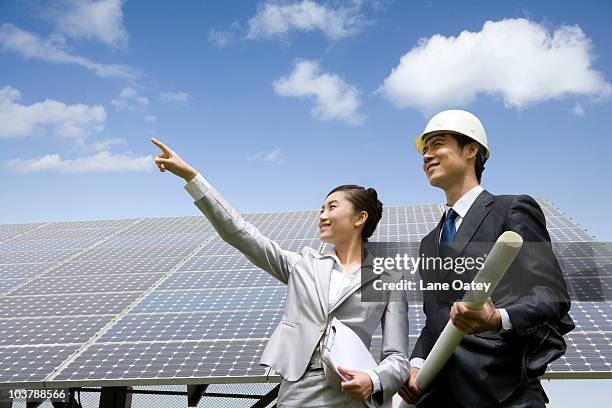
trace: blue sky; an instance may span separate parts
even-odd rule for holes
[[[369,1],[340,2],[284,1],[185,1],[170,7],[164,2],[105,0],[94,3],[68,0],[52,2],[0,1],[0,157],[0,224],[15,223],[192,215],[199,214],[179,179],[156,170],[152,158],[158,151],[148,140],[153,135],[170,146],[208,178],[240,212],[267,212],[318,208],[331,187],[352,182],[376,188],[385,205],[445,203],[442,192],[428,185],[412,142],[432,114],[446,108],[468,109],[480,117],[487,131],[492,155],[483,176],[483,186],[495,194],[523,193],[550,200],[601,240],[612,241],[612,223],[606,212],[612,199],[610,180],[612,108],[611,2]],[[558,381],[554,394],[559,403],[578,388]],[[588,391],[591,396],[603,389],[591,381]]]
[[[610,88],[612,56],[606,46],[612,36],[610,1],[593,1],[578,5],[567,2],[328,2],[186,2],[171,8],[159,3],[109,0],[95,4],[70,1],[48,2],[17,1],[0,3],[0,102],[1,184],[0,223],[189,215],[198,213],[177,178],[157,172],[150,157],[157,152],[148,137],[154,135],[169,145],[206,176],[243,213],[317,208],[331,187],[349,182],[376,187],[385,205],[444,203],[442,191],[430,187],[421,171],[419,155],[412,149],[412,137],[423,129],[430,115],[445,108],[464,108],[479,115],[487,131],[492,152],[482,184],[493,193],[523,193],[549,199],[601,240],[612,240],[611,222],[601,214],[610,198],[608,158],[612,152]]]

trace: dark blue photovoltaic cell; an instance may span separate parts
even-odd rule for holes
[[[17,296],[0,298],[0,316],[23,317],[60,316],[115,314],[119,313],[134,301],[141,294],[137,292],[125,293],[87,294],[24,296]]]
[[[44,276],[55,276],[102,275],[129,274],[150,273],[167,273],[184,259],[175,257],[173,258],[152,258],[148,259],[144,258],[121,259],[90,261],[72,261],[66,262],[50,271]]]
[[[253,269],[254,267],[253,263],[249,261],[246,257],[240,254],[235,255],[215,256],[195,257],[191,258],[178,269],[179,272],[186,271],[203,271],[226,270],[249,269]]]
[[[248,288],[231,290],[165,291],[156,290],[150,293],[133,311],[134,313],[163,312],[169,313],[176,312],[188,312],[234,310],[265,309],[277,309],[283,306],[286,293],[286,287],[272,287]]]
[[[79,250],[53,250],[49,251],[45,250],[37,250],[33,251],[22,251],[0,252],[0,264],[32,263],[57,263],[65,260],[79,252]]]
[[[44,275],[29,282],[10,295],[35,295],[58,294],[83,293],[96,293],[113,292],[136,291],[144,292],[154,285],[165,274],[161,273],[147,273],[143,274],[101,275],[71,276],[48,276]]]
[[[552,244],[555,254],[559,259],[566,258],[605,257],[612,257],[612,243],[606,242],[605,243],[594,241],[592,242],[553,242]]]
[[[139,221],[138,219],[121,219],[119,220],[101,220],[79,221],[53,222],[45,225],[40,229],[49,230],[60,230],[84,229],[107,228],[125,228]]]
[[[112,315],[108,316],[89,316],[67,317],[37,318],[7,319],[0,319],[0,346],[38,344],[84,343],[92,337],[113,319]]]
[[[594,237],[586,233],[584,230],[576,228],[571,229],[559,228],[553,228],[548,230],[552,242],[553,241],[593,241]]]
[[[576,301],[595,302],[612,301],[612,276],[605,277],[589,277],[573,278],[567,279],[568,288],[571,298]]]
[[[91,346],[73,362],[66,367],[54,380],[59,380],[134,379],[221,377],[244,376],[264,376],[266,368],[258,364],[267,340],[239,340],[237,341],[205,341],[154,343],[127,343],[117,344],[113,343],[95,344]]]
[[[181,222],[168,224],[167,222],[163,223],[150,223],[142,222],[135,225],[118,234],[119,236],[141,235],[145,235],[154,232],[159,235],[175,234],[196,233],[200,234],[204,233],[208,233],[213,230],[212,226],[202,217],[186,217],[189,218],[195,218],[196,221]]]
[[[49,263],[27,264],[24,263],[20,264],[10,264],[0,265],[0,280],[4,279],[21,278],[25,279],[41,273],[57,265],[57,263]]]
[[[373,235],[375,237],[390,235],[416,235],[425,236],[433,229],[437,226],[437,222],[431,222],[427,223],[421,223],[399,224],[379,225]]]
[[[10,290],[11,290],[17,286],[25,281],[25,279],[3,279],[5,280],[0,280],[0,295],[4,294]]]
[[[0,242],[0,253],[7,251],[24,251],[47,250],[73,250],[86,248],[102,240],[104,238],[80,238],[78,239],[67,239],[57,240],[49,239],[41,240],[19,241],[10,240],[5,242]]]
[[[190,272],[176,272],[172,274],[159,286],[158,290],[202,289],[240,288],[246,288],[256,286],[278,286],[285,285],[261,269],[250,269],[248,270],[229,270]]]
[[[73,261],[91,261],[100,260],[123,259],[148,258],[148,259],[164,257],[167,258],[182,258],[186,257],[196,249],[199,245],[175,245],[167,246],[160,245],[156,246],[143,246],[96,248],[89,249],[85,252],[73,259]]]
[[[564,337],[568,346],[564,356],[552,362],[549,366],[549,372],[574,372],[578,373],[582,372],[597,371],[609,372],[612,371],[612,333],[608,332],[584,333],[574,332]]]
[[[0,242],[3,241],[18,237],[23,234],[41,227],[46,224],[40,223],[36,223],[32,224],[8,224],[0,225]]]
[[[107,240],[99,245],[100,248],[118,247],[141,246],[178,245],[185,245],[202,244],[212,237],[210,233],[186,233],[184,234],[150,235],[118,236]]]
[[[194,255],[196,257],[206,256],[233,255],[237,255],[242,256],[238,250],[223,241],[219,238],[215,237],[215,238],[198,250]],[[321,243],[318,238],[316,239],[302,240],[296,239],[292,240],[276,241],[282,249],[290,251],[297,252],[306,247],[310,247],[315,249],[319,248]]]
[[[102,238],[109,237],[118,232],[119,228],[103,228],[99,229],[71,229],[63,230],[55,229],[51,230],[39,229],[33,230],[14,238],[13,241],[19,241],[49,239],[53,240],[68,239],[93,238]]]
[[[282,309],[275,310],[258,310],[191,313],[137,314],[129,314],[125,316],[106,333],[98,342],[161,341],[192,340],[213,340],[269,338],[282,317]]]
[[[41,347],[0,347],[0,383],[41,382],[75,352],[78,350],[79,346],[47,346]]]
[[[581,302],[573,301],[571,307],[570,314],[576,323],[576,327],[573,333],[580,332],[595,332],[599,331],[612,332],[612,303],[608,302]]]
[[[593,277],[603,277],[612,276],[612,257],[596,257],[586,258],[559,258],[559,263],[565,274],[566,278]]]

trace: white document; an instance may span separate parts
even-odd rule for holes
[[[375,368],[377,365],[369,350],[354,331],[334,317],[329,326],[327,335],[321,349],[321,357],[324,363],[339,377],[338,380],[342,379],[346,381],[350,380],[339,373],[337,368],[340,366],[346,369],[363,371]]]

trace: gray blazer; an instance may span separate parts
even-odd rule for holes
[[[206,194],[195,203],[225,241],[240,251],[254,264],[289,286],[281,322],[274,331],[261,357],[260,364],[271,367],[288,381],[296,381],[302,377],[325,330],[328,317],[331,313],[357,333],[366,346],[370,347],[372,335],[381,322],[383,331],[383,340],[380,364],[374,370],[380,378],[382,391],[374,395],[374,401],[380,404],[388,402],[406,380],[409,368],[409,337],[406,298],[400,293],[396,301],[389,301],[390,294],[386,294],[382,302],[361,302],[360,289],[366,282],[359,280],[345,291],[330,311],[328,304],[328,288],[334,260],[332,256],[323,254],[307,246],[298,252],[285,251],[275,242],[262,235],[255,227],[244,220],[221,196],[213,187],[208,184]]]

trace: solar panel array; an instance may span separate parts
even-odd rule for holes
[[[258,364],[261,354],[273,330],[280,320],[286,293],[284,285],[255,267],[243,256],[222,241],[203,216],[143,219],[0,225],[0,386],[53,386],[228,383],[278,381],[279,376]],[[574,300],[571,313],[578,326],[567,338],[569,351],[550,366],[547,377],[612,377],[612,305],[611,301],[612,253],[609,247],[597,243],[582,228],[547,201],[540,201],[546,216],[548,228]],[[245,215],[246,219],[287,250],[298,250],[305,246],[319,248],[316,211]],[[443,209],[438,205],[386,207],[383,218],[371,241],[414,242],[415,251],[421,238],[436,226]],[[418,300],[412,297],[409,314],[412,346],[425,320]],[[377,357],[380,347],[380,330],[373,340],[372,350]]]

